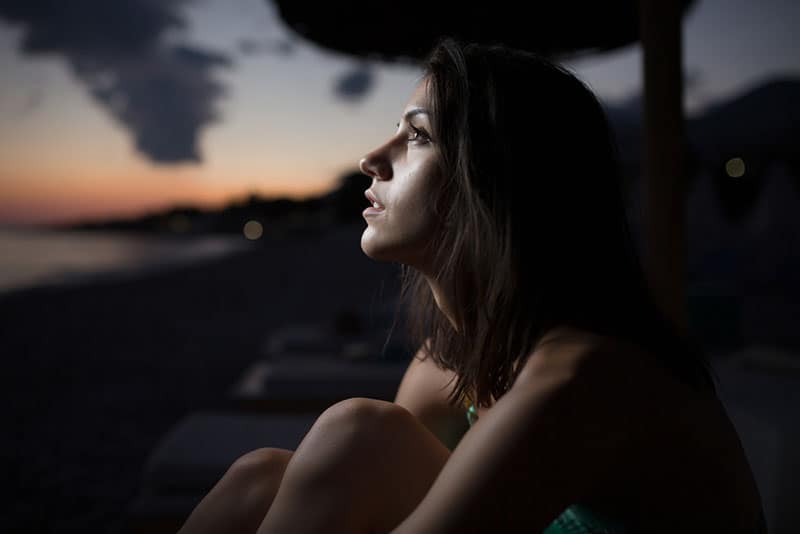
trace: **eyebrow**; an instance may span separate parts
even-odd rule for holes
[[[418,115],[419,114],[424,114],[429,115],[429,113],[427,109],[417,107],[419,108],[414,108],[408,111],[404,114],[403,119],[407,121],[414,116]]]

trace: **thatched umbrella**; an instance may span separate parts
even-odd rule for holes
[[[280,16],[295,31],[321,46],[360,57],[374,57],[388,61],[421,59],[440,35],[450,35],[469,42],[499,42],[519,48],[560,57],[610,50],[641,40],[644,51],[644,123],[645,143],[643,203],[644,242],[643,259],[651,288],[662,310],[682,330],[686,328],[686,186],[682,100],[681,19],[693,0],[619,0],[608,2],[577,2],[571,1],[524,3],[505,0],[476,4],[447,0],[427,3],[416,9],[369,0],[341,0],[334,2],[319,2],[308,0],[276,0]]]

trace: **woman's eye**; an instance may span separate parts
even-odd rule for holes
[[[430,136],[422,129],[409,124],[409,128],[411,129],[411,132],[406,141],[423,141],[426,143],[430,141]],[[399,121],[396,125],[396,129],[400,127]]]
[[[408,138],[409,141],[422,141],[426,142],[430,141],[430,139],[426,132],[421,129],[417,128],[412,125],[409,125],[412,131],[411,134]]]

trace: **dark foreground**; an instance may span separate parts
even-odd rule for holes
[[[0,441],[0,467],[7,496],[0,506],[0,532],[127,532],[127,507],[137,493],[145,459],[159,440],[180,418],[192,412],[229,407],[229,390],[249,365],[263,356],[263,347],[271,332],[288,325],[312,323],[329,324],[339,317],[360,317],[363,332],[388,332],[391,323],[381,311],[395,299],[399,288],[398,265],[375,263],[360,250],[361,223],[324,234],[272,239],[253,250],[137,278],[100,280],[80,287],[42,288],[0,296],[0,399],[4,416]],[[800,524],[800,518],[790,512],[800,490],[787,468],[797,463],[794,444],[798,434],[786,431],[800,403],[797,393],[797,357],[777,363],[761,355],[752,373],[726,375],[723,388],[741,407],[738,423],[759,481],[771,527]],[[738,345],[792,347],[792,355],[799,352],[794,308],[767,307],[763,298],[740,314],[741,333],[734,336],[727,299],[694,299],[695,328],[711,345],[728,339],[727,353]]]
[[[268,242],[261,248],[136,279],[102,281],[80,287],[44,288],[0,296],[0,353],[2,357],[2,406],[4,417],[0,454],[6,496],[0,514],[0,532],[124,532],[126,507],[136,493],[144,461],[160,437],[181,417],[193,411],[226,406],[228,391],[246,367],[260,356],[261,347],[272,329],[295,323],[329,323],[341,312],[354,312],[363,318],[364,329],[388,329],[389,324],[375,324],[374,311],[397,294],[397,265],[376,263],[364,256],[359,244],[363,224],[337,230],[325,236],[286,237]]]

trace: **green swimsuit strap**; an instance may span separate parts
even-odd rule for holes
[[[471,428],[478,418],[478,413],[476,408],[474,404],[470,403],[467,408],[466,412],[467,422]]]

